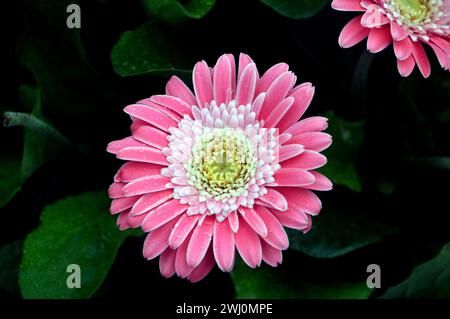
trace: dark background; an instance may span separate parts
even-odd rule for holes
[[[344,210],[348,207],[398,229],[397,233],[379,242],[334,259],[316,259],[294,251],[285,252],[282,268],[287,272],[307,274],[308,279],[318,282],[366,280],[366,265],[376,263],[381,265],[383,272],[383,288],[371,297],[379,295],[389,286],[397,284],[408,277],[413,267],[432,258],[443,244],[449,242],[450,185],[449,170],[419,160],[425,157],[449,156],[449,74],[441,70],[434,56],[430,55],[432,76],[424,80],[417,69],[410,78],[404,79],[398,75],[391,47],[374,56],[365,53],[364,43],[345,50],[337,46],[339,32],[352,15],[335,12],[328,6],[314,17],[304,20],[290,20],[257,1],[219,0],[210,13],[200,20],[190,20],[181,27],[163,24],[164,29],[173,35],[172,40],[182,46],[189,67],[202,58],[212,65],[222,53],[247,53],[255,60],[261,73],[273,64],[282,61],[288,63],[300,82],[313,82],[317,92],[307,115],[323,114],[330,110],[345,120],[365,120],[365,140],[356,162],[364,190],[360,194],[338,185],[332,192],[319,194],[325,206],[329,201]],[[50,72],[60,72],[62,83],[69,94],[51,97],[44,111],[46,118],[66,136],[84,151],[77,153],[68,152],[64,158],[47,162],[28,179],[10,202],[0,210],[1,221],[0,246],[22,238],[39,225],[39,215],[46,205],[67,196],[108,187],[116,170],[121,163],[104,150],[108,142],[128,135],[129,120],[122,110],[125,105],[146,97],[163,92],[167,77],[145,75],[123,78],[115,74],[111,64],[110,51],[124,31],[136,28],[149,19],[139,1],[79,1],[82,12],[81,36],[88,61],[95,72],[73,59],[73,48],[64,40],[70,37],[65,27],[57,28],[32,9],[19,1],[9,2],[10,7],[3,12],[1,74],[3,80],[0,109],[29,112],[19,97],[19,86],[25,84],[36,86],[36,81],[29,69],[19,64],[22,38],[25,34],[35,39],[34,46],[26,50],[38,50],[41,45],[51,45],[45,56],[46,62],[56,66]],[[146,261],[141,256],[142,238],[128,238],[120,249],[110,273],[96,294],[97,298],[104,298],[154,293],[159,298],[205,297],[210,296],[232,298],[235,290],[230,276],[215,269],[206,279],[194,285],[178,278],[164,279],[159,273],[157,261]],[[22,128],[0,128],[1,152],[21,151],[23,140]],[[362,55],[363,61],[371,61],[367,79],[353,76]],[[388,195],[380,192],[377,185],[387,180],[394,189]],[[15,296],[0,288],[0,296]]]

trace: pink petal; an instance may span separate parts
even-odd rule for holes
[[[263,206],[268,208],[270,209],[274,209],[273,206],[268,203],[263,201],[258,198],[257,197],[254,201],[254,204],[257,205]]]
[[[129,182],[134,180],[145,176],[158,175],[160,174],[160,170],[164,167],[163,166],[155,164],[144,163],[140,162],[127,162],[120,167],[114,178],[115,181]]]
[[[306,118],[294,124],[287,129],[286,129],[285,133],[289,133],[293,136],[309,132],[319,132],[325,130],[328,126],[328,119],[323,117],[317,116],[312,117]]]
[[[133,132],[133,137],[138,140],[146,144],[155,148],[162,149],[168,146],[167,136],[168,135],[163,132],[155,128],[148,126],[141,126]]]
[[[311,83],[303,83],[293,89],[289,96],[294,97],[295,101],[290,110],[286,115],[279,123],[278,127],[281,133],[286,130],[300,119],[305,112],[309,106],[313,98],[315,90]]]
[[[181,119],[180,115],[169,108],[161,104],[157,103],[156,103],[152,100],[148,98],[136,102],[138,103],[135,104],[142,104],[150,107],[161,112],[166,115],[170,118],[177,123],[179,123]]]
[[[331,2],[331,7],[336,10],[343,11],[365,11],[365,9],[361,7],[360,2],[362,1],[360,0],[333,0],[332,4]]]
[[[278,210],[283,211],[287,210],[288,208],[288,204],[284,196],[273,188],[268,187],[266,188],[268,192],[268,193],[264,195],[259,197],[259,199],[267,203],[272,207]],[[265,237],[264,235],[261,236]]]
[[[168,95],[155,95],[150,98],[151,100],[152,101],[165,107],[181,115],[182,116],[186,114],[190,115],[191,113],[191,105],[187,103],[183,100],[180,98]]]
[[[177,77],[176,76],[172,76],[168,82],[166,86],[166,94],[169,95],[179,98],[184,101],[190,106],[198,104],[195,97],[191,91],[184,83],[184,82]]]
[[[291,139],[292,135],[288,133],[284,133],[280,134],[278,139],[279,141],[279,145],[283,145],[284,144]]]
[[[418,42],[414,42],[413,44],[412,55],[413,55],[418,67],[424,78],[428,78],[430,76],[431,70],[430,62],[429,61],[426,53],[422,45]]]
[[[225,221],[221,222],[216,221],[215,223],[213,241],[213,250],[216,262],[221,270],[225,272],[228,272],[232,270],[234,264],[235,250],[235,243],[234,234],[229,225],[229,223]]]
[[[235,98],[236,82],[236,66],[235,59],[233,54],[227,54],[227,59],[228,57],[231,67],[231,84],[232,98]]]
[[[317,215],[320,211],[322,207],[322,204],[319,198],[311,191],[306,189],[298,188],[291,188],[284,187],[276,189],[281,193],[282,193],[287,200],[289,204],[289,209],[293,209],[306,212],[312,215]]]
[[[167,249],[169,244],[168,243],[169,236],[174,225],[176,221],[176,218],[160,227],[149,233],[146,237],[143,247],[143,257],[149,260],[154,258],[160,255],[163,251]]]
[[[261,240],[262,252],[262,259],[268,264],[273,267],[277,267],[277,265],[282,263],[282,251],[273,247],[263,240],[262,242]]]
[[[116,214],[128,209],[132,207],[140,197],[141,196],[134,196],[130,197],[125,197],[114,199],[112,201],[110,207],[110,213],[112,214]]]
[[[122,212],[121,212],[118,217],[116,223],[119,227],[119,231],[120,229],[122,231],[130,228],[128,221],[129,210],[126,211]]]
[[[189,235],[186,239],[177,250],[175,261],[175,268],[176,272],[181,278],[185,278],[192,272],[193,268],[188,265],[186,256],[187,252],[187,248],[191,237],[191,233]]]
[[[187,210],[188,205],[184,205],[180,204],[178,200],[172,200],[161,205],[149,213],[143,222],[142,227],[143,231],[148,232],[153,230],[168,222],[181,214]]]
[[[308,227],[303,230],[304,235],[305,234],[307,233],[311,230],[312,224],[312,220],[311,216],[307,215],[308,219]]]
[[[173,119],[161,111],[147,105],[139,104],[132,104],[125,107],[124,111],[128,114],[153,125],[167,132],[170,127],[177,127],[177,122]]]
[[[128,224],[133,228],[141,227],[143,221],[147,215],[148,214],[143,214],[135,216],[131,215],[131,212],[128,216]]]
[[[205,256],[211,242],[213,234],[213,230],[215,222],[215,216],[207,216],[204,220],[201,225],[197,226],[194,230],[187,249],[187,263],[189,266],[194,268],[198,266]]]
[[[377,53],[381,51],[387,47],[392,41],[391,35],[389,31],[389,25],[385,25],[379,28],[373,28],[370,32],[367,43],[367,48],[369,52],[373,53]]]
[[[266,119],[272,110],[285,98],[288,93],[294,86],[296,77],[292,74],[294,73],[288,71],[282,74],[271,84],[266,93],[265,99],[260,112],[258,118],[262,119]]]
[[[239,79],[237,87],[236,96],[237,106],[251,104],[253,100],[256,86],[257,74],[256,65],[253,63],[251,63],[246,66],[241,75]]]
[[[308,170],[315,169],[321,167],[327,163],[327,158],[323,155],[317,152],[309,150],[306,150],[299,155],[293,158],[286,161],[282,162],[282,168],[298,168]]]
[[[169,164],[166,159],[166,157],[161,151],[161,150],[149,147],[148,146],[144,147],[128,147],[123,149],[116,154],[117,158],[124,160],[133,161],[163,165],[167,166]]]
[[[262,238],[265,241],[274,247],[281,250],[286,250],[289,246],[289,241],[286,233],[283,227],[275,216],[266,208],[262,206],[256,206],[255,209],[264,221],[268,229],[268,233],[267,236]]]
[[[197,63],[194,68],[193,73],[193,81],[195,94],[197,98],[197,104],[199,108],[204,108],[206,104],[210,104],[213,99],[213,86],[212,82],[211,73],[205,61]]]
[[[328,191],[332,189],[333,185],[331,181],[325,176],[320,173],[311,170],[311,174],[313,174],[315,178],[315,182],[312,184],[304,187],[307,189],[315,190],[320,191]]]
[[[415,66],[415,61],[413,56],[411,54],[407,59],[403,60],[397,60],[397,64],[398,70],[401,76],[405,77],[409,76],[412,72]]]
[[[303,212],[302,211],[291,208],[290,208],[286,211],[282,212],[275,210],[271,210],[272,214],[276,217],[283,226],[288,227],[294,229],[303,230],[308,227],[309,219],[308,221],[308,216]]]
[[[295,157],[303,152],[304,152],[304,148],[302,145],[296,144],[290,144],[283,146],[279,147],[279,162],[282,162],[291,158]],[[288,142],[291,143],[291,141]]]
[[[264,92],[260,94],[259,94],[254,101],[252,105],[252,109],[255,113],[257,117],[258,116],[260,112],[265,99],[266,94]]]
[[[361,25],[361,17],[363,16],[359,16],[352,19],[343,29],[340,34],[339,39],[339,45],[344,48],[348,48],[353,46],[365,39],[369,35],[370,29],[366,28]]]
[[[169,239],[169,244],[171,248],[175,249],[179,247],[186,239],[196,225],[199,219],[200,215],[195,215],[191,216],[187,215],[183,215],[179,219],[171,233]]]
[[[391,27],[391,34],[394,41],[400,41],[408,37],[408,33],[403,27],[399,25],[394,21],[392,21],[390,25]]]
[[[373,6],[373,8],[369,8],[363,15],[361,18],[361,24],[363,27],[372,28],[372,30],[377,29],[381,26],[385,26],[386,25],[389,29],[389,25],[390,21],[384,14],[380,12],[378,7],[377,6]]]
[[[239,58],[238,75],[237,80],[238,78],[238,83],[239,81],[240,83],[243,72],[247,66],[248,64],[253,63],[253,61],[247,54],[241,53],[240,52]]]
[[[107,147],[107,152],[114,154],[116,154],[123,149],[129,147],[141,146],[145,146],[145,144],[139,141],[132,137],[128,137],[123,139],[114,141],[109,143]]]
[[[209,249],[201,263],[194,269],[192,271],[187,277],[190,282],[194,283],[199,281],[203,279],[212,269],[215,264],[213,255],[211,251],[211,249]]]
[[[175,266],[176,250],[175,250],[168,248],[160,255],[159,262],[159,266],[161,274],[166,278],[168,278],[172,277],[175,273]]]
[[[285,63],[278,63],[266,71],[258,82],[258,83],[255,95],[257,95],[268,90],[268,89],[279,76],[289,70],[289,66]]]
[[[138,119],[135,119],[132,117],[133,122],[132,123],[130,127],[131,132],[133,132],[139,128],[140,127],[142,126],[146,126],[150,125],[146,122]]]
[[[447,71],[450,67],[450,59],[449,55],[446,54],[445,51],[436,45],[430,42],[428,44],[430,45],[435,53],[442,68],[446,69]]]
[[[167,189],[166,185],[170,182],[169,178],[158,175],[154,175],[152,176],[146,176],[132,181],[125,185],[123,189],[123,195],[128,197],[131,196],[149,193],[161,191]]]
[[[239,253],[246,264],[252,268],[255,268],[261,264],[262,254],[262,249],[259,237],[257,233],[251,229],[249,225],[244,221],[246,220],[241,219],[238,231],[235,236],[236,247]]]
[[[394,52],[398,60],[404,60],[410,56],[412,52],[412,42],[409,37],[407,37],[400,41],[394,41]]]
[[[239,228],[239,219],[238,215],[236,211],[232,212],[228,215],[228,220],[230,225],[230,229],[236,234]]]
[[[173,192],[172,188],[167,190],[159,191],[146,194],[140,197],[140,198],[134,205],[131,210],[130,214],[133,216],[137,216],[145,213],[151,210],[167,201],[172,198]]]
[[[235,79],[232,79],[232,74],[231,65],[227,55],[226,54],[221,56],[218,60],[216,65],[214,68],[213,83],[214,99],[218,105],[223,103],[227,104],[231,100],[232,94],[232,81]]]
[[[326,133],[320,132],[310,132],[301,134],[292,137],[289,143],[303,145],[307,149],[318,152],[322,151],[326,149],[331,145],[332,141],[332,136]]]
[[[115,182],[111,184],[108,190],[108,196],[113,199],[119,198],[123,197],[123,188],[125,185],[125,183],[117,182]]]
[[[293,97],[288,97],[284,99],[272,110],[268,116],[265,121],[265,125],[264,126],[268,128],[276,127],[277,125],[280,121],[288,112],[293,104],[295,100]]]
[[[253,230],[258,234],[263,237],[267,236],[267,228],[260,216],[256,212],[254,209],[241,206],[239,209],[240,212],[242,217]]]
[[[286,186],[295,187],[306,186],[312,184],[315,180],[313,175],[309,172],[303,169],[295,168],[285,168],[283,167],[275,173],[274,178],[275,178],[275,182],[277,186]]]
[[[450,55],[450,41],[447,39],[437,36],[430,36],[430,41],[438,46],[448,55]]]

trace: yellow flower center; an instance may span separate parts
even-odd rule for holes
[[[213,128],[210,132],[203,134],[195,144],[192,150],[192,155],[191,159],[187,165],[187,170],[189,174],[189,181],[198,189],[220,199],[238,195],[244,191],[244,187],[254,174],[256,169],[253,157],[254,153],[253,148],[250,141],[243,132],[235,129],[227,128]]]
[[[393,0],[394,4],[397,8],[399,13],[405,18],[412,22],[419,22],[423,21],[427,19],[429,14],[429,0]]]

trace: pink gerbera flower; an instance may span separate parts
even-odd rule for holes
[[[405,77],[411,74],[416,64],[424,77],[428,77],[431,72],[429,60],[422,44],[428,44],[436,55],[440,64],[444,69],[449,70],[450,64],[450,0],[333,0],[332,7],[337,10],[346,11],[361,11],[365,13],[354,18],[343,28],[339,38],[340,47],[347,48],[353,46],[368,37],[367,48],[372,53],[380,52],[393,42],[394,49],[399,73]]]
[[[193,72],[194,93],[177,77],[172,77],[166,85],[166,95],[155,95],[124,108],[132,120],[132,136],[109,143],[107,150],[126,162],[118,171],[109,190],[109,196],[113,199],[110,210],[112,214],[119,214],[118,221],[119,228],[140,227],[147,233],[142,253],[148,260],[159,256],[161,274],[167,278],[175,274],[194,282],[206,276],[215,264],[223,271],[232,271],[236,249],[244,261],[252,268],[259,266],[262,260],[274,267],[282,261],[282,250],[288,249],[289,241],[283,226],[307,232],[311,226],[311,216],[320,213],[321,201],[311,190],[330,190],[333,186],[327,178],[314,170],[326,164],[326,157],[318,153],[332,144],[331,136],[322,132],[327,126],[327,119],[320,117],[310,117],[297,122],[307,109],[314,95],[314,87],[308,82],[294,87],[296,78],[285,63],[276,64],[260,77],[253,61],[245,54],[240,55],[236,82],[236,69],[233,55],[225,54],[219,58],[214,68],[209,68],[205,61],[196,63]]]

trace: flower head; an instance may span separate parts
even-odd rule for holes
[[[312,190],[324,191],[332,188],[331,182],[324,176],[314,170],[325,164],[327,159],[319,153],[331,144],[331,136],[322,132],[328,125],[324,117],[309,117],[298,122],[308,107],[314,95],[314,88],[309,82],[295,86],[296,78],[285,63],[276,64],[260,77],[253,61],[245,54],[240,55],[236,82],[236,68],[233,56],[225,53],[211,70],[204,61],[196,63],[193,72],[194,94],[178,77],[172,77],[166,85],[166,95],[155,95],[124,108],[132,120],[132,136],[109,143],[107,150],[126,162],[118,171],[109,190],[112,214],[118,214],[119,228],[140,227],[147,233],[143,250],[144,258],[152,259],[158,256],[162,275],[168,278],[174,274],[195,282],[205,277],[216,263],[222,271],[232,271],[236,250],[250,267],[258,267],[262,260],[274,267],[282,261],[282,250],[288,249],[289,243],[283,226],[307,232],[311,226],[311,216],[319,213],[322,204]]]
[[[380,52],[392,43],[394,48],[399,73],[405,77],[411,74],[416,64],[424,77],[428,77],[431,72],[429,60],[422,44],[428,44],[435,53],[442,68],[449,70],[450,66],[450,0],[333,0],[332,7],[337,10],[346,11],[360,11],[365,13],[351,20],[343,29],[339,38],[340,47],[348,48],[367,38],[367,49],[373,53]]]

